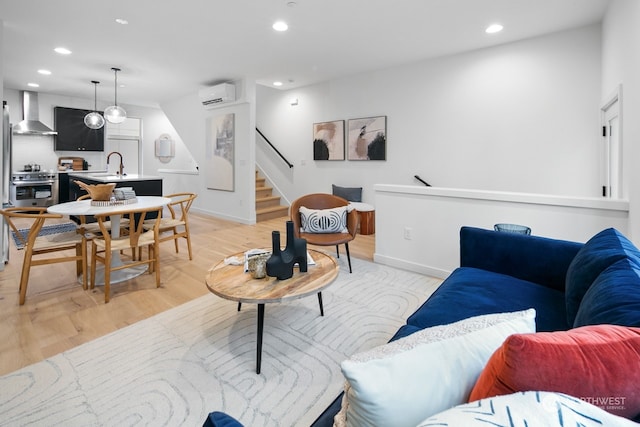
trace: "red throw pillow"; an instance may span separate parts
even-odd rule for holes
[[[500,348],[495,351],[479,377],[470,395],[469,401],[522,391],[546,391],[561,392],[580,398],[609,412],[623,417],[632,418],[640,414],[640,328],[606,325],[592,325],[559,332],[543,332],[528,334],[515,334],[508,337]]]

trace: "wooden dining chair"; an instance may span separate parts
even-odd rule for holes
[[[100,228],[97,222],[89,222],[93,216],[78,215],[77,217],[80,222],[80,224],[85,230],[88,234],[87,238],[91,238],[97,235],[101,234]],[[128,226],[128,219],[123,218],[120,222],[121,232],[126,230]],[[80,196],[76,199],[77,201],[90,199],[90,194],[85,194]],[[107,229],[111,229],[111,221],[105,221],[105,225]]]
[[[175,252],[179,254],[179,246],[178,241],[182,238],[186,239],[187,247],[189,256],[189,260],[192,260],[192,252],[188,218],[188,214],[194,200],[197,196],[197,194],[185,192],[163,196],[171,199],[171,201],[167,206],[170,213],[170,217],[163,217],[160,222],[160,242],[173,240],[175,244]],[[148,220],[144,227],[149,228],[153,226],[153,220]]]
[[[72,231],[39,236],[41,230],[47,220],[63,218],[63,215],[47,213],[47,207],[11,207],[0,211],[18,240],[24,245],[24,254],[19,291],[19,304],[24,306],[31,267],[41,265],[76,261],[76,275],[82,275],[83,289],[87,290],[87,256],[85,232],[83,228],[79,227]],[[18,230],[17,221],[30,225],[26,237]],[[68,251],[74,251],[73,255],[59,253]],[[43,257],[42,255],[56,253],[56,256]]]
[[[347,210],[344,232],[326,232],[306,230],[304,229],[300,212],[302,207],[313,210],[319,211],[337,208],[348,207],[349,202],[345,199],[331,194],[319,193],[314,193],[303,196],[293,201],[290,207],[290,218],[294,225],[294,233],[295,237],[302,238],[306,240],[308,244],[322,246],[336,246],[336,253],[339,258],[339,245],[344,243],[350,272],[352,271],[348,242],[355,240],[359,218],[356,209]],[[326,220],[330,223],[334,220]]]
[[[91,288],[95,288],[97,262],[104,264],[104,281],[105,303],[109,303],[110,297],[111,272],[148,264],[148,270],[150,274],[155,272],[156,287],[160,287],[159,246],[159,229],[162,207],[133,209],[121,212],[122,219],[129,220],[128,234],[120,235],[107,227],[107,223],[111,214],[95,214],[101,233],[91,241],[92,250],[91,255]],[[130,248],[134,255],[131,260],[124,263],[113,263],[113,251],[123,251]],[[148,259],[142,259],[141,253],[145,246],[148,250]],[[155,215],[154,219],[150,220],[146,219]],[[147,223],[147,228],[144,221],[153,221]],[[138,251],[139,257],[134,256]]]

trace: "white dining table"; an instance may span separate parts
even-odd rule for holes
[[[121,213],[129,211],[133,209],[141,209],[165,206],[171,202],[170,198],[159,196],[136,196],[136,203],[122,204],[113,204],[97,206],[92,204],[90,199],[67,202],[54,205],[47,208],[48,212],[65,216],[90,216],[98,214],[110,214],[112,235],[114,238],[119,237]],[[129,268],[113,271],[110,278],[110,283],[119,283],[131,279],[140,275],[147,270],[147,266],[138,266]],[[127,264],[121,259],[119,251],[113,251],[112,260],[112,265],[115,266]],[[96,273],[96,285],[104,285],[104,269],[100,268]],[[82,283],[82,276],[78,279]]]

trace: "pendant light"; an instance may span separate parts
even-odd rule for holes
[[[101,114],[97,112],[97,85],[101,82],[97,81],[91,81],[94,85],[94,110],[86,115],[84,118],[84,122],[87,127],[91,129],[99,129],[103,127],[105,123],[105,119]]]
[[[116,124],[122,123],[126,118],[126,111],[121,107],[117,105],[117,72],[122,70],[118,68],[110,68],[114,71],[115,77],[115,98],[114,105],[106,108],[104,112],[104,116],[108,122]]]

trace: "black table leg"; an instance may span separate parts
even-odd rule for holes
[[[262,341],[263,336],[264,316],[265,307],[264,304],[258,304],[257,323],[257,342],[256,369],[256,373],[260,375],[261,365]]]
[[[237,310],[238,312],[241,311],[241,307],[242,303],[240,302],[238,302]]]
[[[323,305],[322,296],[321,292],[318,292],[318,298],[320,310],[321,316],[324,316]]]

